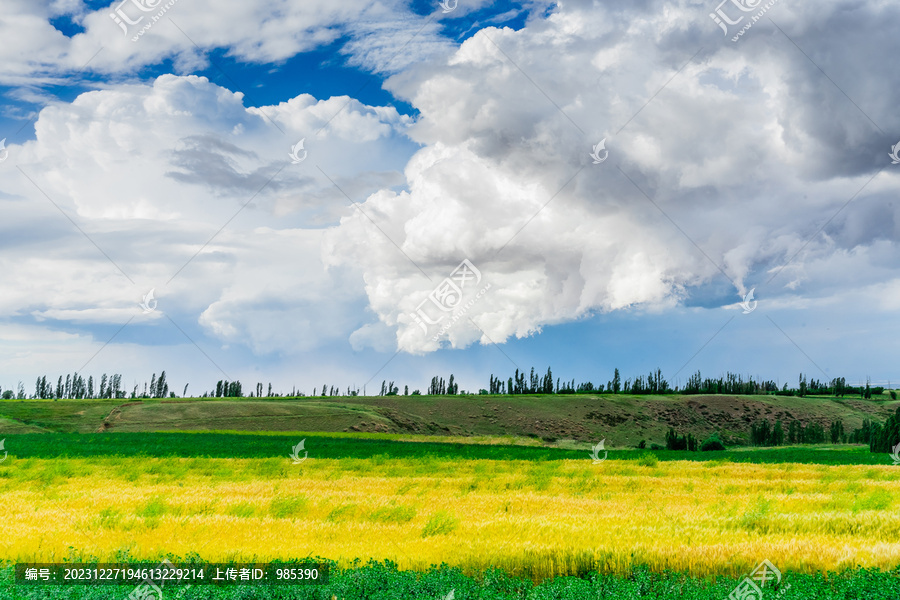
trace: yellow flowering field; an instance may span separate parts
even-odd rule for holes
[[[444,562],[470,571],[494,565],[514,574],[538,578],[591,571],[627,573],[633,564],[704,574],[742,574],[766,557],[783,570],[809,572],[858,565],[891,569],[900,563],[900,468],[885,466],[842,466],[639,460],[608,460],[597,465],[588,460],[522,461],[415,459],[308,459],[294,466],[289,459],[145,458],[96,457],[80,459],[27,459],[8,462],[0,472],[0,491],[5,514],[0,523],[0,554],[13,561],[157,559],[169,553],[182,557],[195,552],[208,561],[259,560],[313,556],[335,559],[344,565],[355,559],[391,559],[402,569],[421,569]]]

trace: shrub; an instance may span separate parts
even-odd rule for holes
[[[642,466],[655,467],[658,465],[658,459],[656,455],[651,453],[641,455],[637,462]]]
[[[700,449],[702,451],[716,451],[725,450],[725,447],[721,440],[718,438],[717,434],[714,434],[708,438],[701,444]]]

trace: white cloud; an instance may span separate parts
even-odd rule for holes
[[[604,6],[573,3],[522,30],[488,28],[466,41],[444,65],[394,76],[386,86],[422,112],[410,135],[425,146],[407,165],[408,193],[380,192],[368,197],[362,212],[346,216],[329,238],[335,263],[361,266],[370,303],[382,324],[397,328],[398,347],[414,353],[439,348],[410,315],[428,293],[464,257],[476,264],[493,287],[442,339],[454,347],[502,341],[592,313],[640,306],[659,309],[685,298],[696,285],[731,279],[735,296],[760,283],[802,250],[766,292],[776,294],[809,281],[808,259],[836,266],[829,257],[856,244],[871,244],[871,223],[855,225],[875,208],[861,205],[827,223],[875,172],[872,161],[883,163],[883,137],[795,47],[767,48],[762,26],[744,38],[740,49],[716,39],[716,28],[687,3],[672,10],[607,10]],[[875,205],[898,188],[896,175],[883,174],[865,193]],[[605,136],[611,159],[602,165],[590,165],[589,147]],[[831,63],[820,56],[835,77],[853,80],[858,72],[847,59]],[[869,17],[900,21],[900,10],[873,6]],[[859,277],[871,281],[882,275],[873,265],[854,265]],[[784,28],[802,30],[802,15],[780,14]],[[897,208],[881,206],[882,221],[897,222]],[[874,113],[882,123],[897,119],[886,109]],[[716,42],[692,62],[705,37]],[[877,230],[896,242],[896,225]],[[698,20],[710,30],[697,35]],[[838,10],[835,2],[815,10]]]
[[[0,81],[41,82],[79,68],[103,45],[89,70],[120,75],[170,57],[178,70],[201,66],[205,60],[176,24],[204,50],[221,47],[239,61],[278,62],[346,35],[351,63],[393,74],[386,87],[421,113],[415,122],[390,107],[369,107],[348,96],[318,99],[304,93],[275,106],[247,108],[244,97],[197,77],[166,75],[148,83],[100,83],[103,88],[42,110],[33,142],[10,146],[10,159],[0,165],[0,199],[4,204],[1,313],[16,319],[43,319],[44,328],[120,324],[151,287],[156,288],[161,312],[134,322],[143,328],[164,323],[161,313],[217,344],[290,356],[348,342],[354,351],[395,347],[414,353],[520,337],[599,312],[664,312],[680,302],[719,307],[754,286],[760,302],[784,309],[852,305],[841,286],[888,293],[875,285],[896,268],[898,172],[886,169],[844,211],[837,212],[885,162],[889,145],[868,119],[801,53],[769,25],[757,25],[737,46],[722,40],[704,5],[648,3],[621,8],[603,3],[563,3],[547,18],[531,17],[523,30],[486,28],[451,53],[432,22],[407,47],[403,41],[427,20],[391,5],[363,3],[250,3],[179,0],[170,16],[135,44],[122,37],[105,9],[92,12],[75,3],[42,4],[13,0],[0,29],[9,41],[0,52]],[[810,7],[780,5],[779,24],[881,128],[900,130],[892,103],[900,74],[879,56],[896,54],[896,39],[871,41],[871,22],[898,24],[900,10],[888,4],[860,5],[865,16],[842,22],[836,1]],[[481,270],[486,290],[439,342],[424,334],[411,314],[465,257]],[[48,17],[70,11],[87,31],[69,40],[48,26]],[[590,147],[605,137],[611,157],[601,165],[591,164]],[[309,155],[301,165],[289,165],[288,151],[302,138]],[[19,166],[88,236],[82,235],[15,167]],[[87,333],[76,340],[86,350],[101,342]],[[845,40],[842,53],[829,52],[832,39]],[[890,312],[887,300],[873,306]]]
[[[4,4],[4,18],[0,23],[0,82],[30,87],[42,82],[63,81],[62,76],[82,71],[129,76],[144,67],[171,60],[180,74],[209,65],[205,52],[226,48],[228,56],[243,62],[265,64],[277,63],[347,37],[349,41],[344,49],[351,62],[375,71],[395,71],[430,55],[450,52],[449,43],[440,36],[439,19],[416,15],[403,2],[373,3],[366,0],[351,0],[343,2],[275,0],[263,4],[236,0],[119,0],[102,9],[90,10],[79,2],[33,2],[29,0],[10,0]],[[54,28],[49,19],[66,15],[85,30],[69,38]],[[138,32],[149,24],[153,26],[133,42]]]
[[[134,317],[133,326],[163,325],[162,313],[225,344],[245,344],[256,353],[295,353],[345,339],[362,321],[358,312],[365,299],[340,268],[325,272],[320,246],[323,229],[350,209],[351,203],[386,185],[397,185],[411,145],[403,136],[408,120],[391,108],[367,106],[343,96],[319,100],[305,94],[274,107],[245,108],[241,97],[198,77],[165,75],[148,85],[123,85],[83,94],[69,104],[58,103],[43,110],[35,125],[36,140],[10,147],[10,158],[0,165],[3,194],[9,197],[3,230],[6,244],[0,258],[8,290],[0,296],[0,309],[6,316],[30,316],[50,327],[121,325]],[[304,163],[292,164],[288,155],[292,144],[305,135],[309,154]],[[159,311],[144,316],[137,303],[154,287]],[[262,115],[279,122],[283,134]]]

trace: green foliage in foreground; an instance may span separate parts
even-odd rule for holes
[[[433,568],[426,572],[397,571],[391,563],[372,563],[345,570],[333,569],[330,579],[325,585],[271,587],[239,586],[232,587],[194,586],[187,590],[167,592],[165,597],[183,600],[289,599],[296,600],[328,600],[335,597],[339,600],[443,600],[452,590],[455,600],[632,600],[645,599],[666,600],[724,600],[739,582],[734,578],[696,579],[680,573],[657,574],[638,568],[630,577],[588,574],[583,577],[561,577],[536,584],[531,581],[509,577],[499,570],[493,570],[471,577],[445,566]],[[829,574],[803,574],[785,573],[779,588],[766,588],[766,597],[788,600],[810,599],[823,600],[896,600],[900,586],[900,570],[891,573],[863,569]],[[75,587],[14,585],[9,570],[0,587],[0,600],[46,599],[51,600],[122,600],[134,589],[126,586]]]
[[[427,442],[412,442],[356,437],[349,433],[344,437],[297,434],[290,435],[211,433],[141,433],[78,434],[74,433],[36,434],[7,434],[4,445],[12,460],[31,458],[129,456],[146,456],[153,457],[288,458],[294,445],[305,437],[305,448],[313,459],[372,458],[412,458],[518,460],[536,460],[589,459],[588,449],[574,450],[546,447]],[[755,463],[796,463],[834,465],[857,464],[892,465],[888,454],[870,453],[865,446],[840,446],[753,448],[700,452],[656,450],[651,452],[661,461],[682,460],[702,461],[715,460]],[[647,450],[609,448],[609,460],[636,460],[648,454]]]

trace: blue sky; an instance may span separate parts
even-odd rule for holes
[[[900,380],[893,351],[898,340],[898,168],[889,155],[900,140],[900,121],[892,102],[900,70],[880,59],[900,42],[870,27],[900,20],[900,8],[858,2],[849,21],[836,1],[810,6],[779,4],[741,37],[724,36],[709,13],[751,18],[733,6],[693,2],[457,3],[250,3],[179,0],[134,43],[129,38],[159,8],[156,0],[15,2],[0,30],[7,41],[0,74],[0,136],[10,153],[0,163],[0,261],[4,272],[0,317],[0,385],[5,389],[43,374],[119,372],[139,384],[164,368],[175,389],[205,390],[224,377],[308,392],[322,384],[379,388],[382,378],[423,390],[432,376],[454,373],[465,391],[487,386],[488,376],[551,366],[561,379],[606,383],[617,366],[627,378],[659,367],[672,384],[699,370],[707,377],[731,372],[794,384],[800,371],[820,380],[842,375],[852,382]],[[109,16],[118,7],[138,23],[125,36]],[[139,306],[153,289],[154,310]]]
[[[307,93],[319,98],[348,95],[368,105],[395,105],[403,114],[415,115],[414,107],[383,90],[384,75],[349,65],[347,56],[342,52],[348,40],[345,35],[331,43],[290,57],[277,63],[253,63],[230,55],[230,49],[226,47],[210,48],[207,53],[208,63],[205,67],[190,71],[228,89],[245,93],[248,106],[265,106],[286,101],[301,93]],[[477,33],[476,27],[487,25],[520,29],[534,7],[512,2],[497,2],[467,13],[465,18],[444,21],[439,29],[440,35],[459,43]],[[64,85],[41,86],[42,91],[54,100],[69,101],[106,79],[88,70],[73,74]],[[47,19],[50,25],[68,38],[85,33],[85,29],[72,14],[61,14]],[[170,59],[148,64],[136,71],[122,75],[148,80],[176,71]],[[44,103],[9,101],[15,98],[16,86],[2,86],[0,91],[8,101],[6,113],[13,107],[26,115],[43,108]],[[17,130],[24,126],[17,139],[34,139],[34,130],[26,126],[32,121],[27,118],[9,118],[4,116],[0,121],[3,131]],[[409,12],[427,19],[434,11],[434,2],[417,1],[408,6]],[[104,1],[86,1],[82,2],[86,9],[100,11],[117,6]]]

